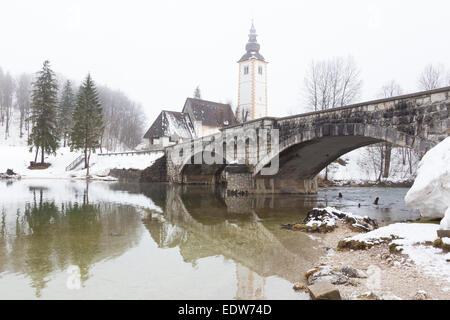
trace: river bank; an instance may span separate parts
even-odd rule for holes
[[[320,257],[317,265],[299,281],[307,285],[313,284],[311,275],[320,270],[328,270],[326,274],[322,271],[324,279],[331,280],[340,293],[342,299],[403,299],[407,300],[416,299],[450,299],[450,254],[448,250],[433,247],[433,240],[437,239],[436,230],[440,227],[436,224],[416,223],[397,223],[386,226],[367,233],[361,233],[357,231],[348,224],[338,220],[331,232],[314,234],[314,238],[319,242],[318,249],[325,250],[326,254]],[[352,278],[345,276],[339,271],[349,267],[362,271],[365,276]],[[343,241],[347,243],[371,243],[371,245],[352,245],[343,245]],[[358,247],[366,249],[357,250]]]
[[[383,181],[359,180],[354,180],[350,179],[346,180],[325,180],[319,176],[318,179],[318,186],[323,188],[328,187],[377,187],[384,188],[388,187],[393,188],[397,187],[400,188],[410,188],[415,181],[411,179],[394,181],[389,180]]]
[[[6,173],[9,169],[15,172],[19,178],[48,179],[65,179],[86,180],[86,171],[81,163],[72,170],[65,170],[71,163],[80,156],[80,152],[71,151],[69,147],[60,148],[55,154],[46,155],[45,162],[51,164],[45,169],[30,169],[30,161],[33,160],[33,155],[26,146],[1,146],[0,150],[7,156],[0,162],[0,173]],[[90,180],[115,181],[119,179],[110,175],[111,169],[132,169],[143,170],[152,165],[158,159],[164,155],[162,153],[145,154],[141,155],[126,155],[102,156],[97,153],[92,153],[90,161]]]

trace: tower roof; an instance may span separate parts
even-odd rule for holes
[[[258,43],[256,38],[257,38],[256,30],[252,20],[252,24],[251,26],[249,35],[249,39],[246,45],[246,51],[247,51],[241,58],[238,62],[244,61],[253,58],[263,61],[265,61],[264,57],[259,53],[260,47],[259,43]]]

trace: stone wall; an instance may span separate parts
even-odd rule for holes
[[[109,173],[109,175],[116,178],[120,181],[135,182],[139,182],[141,178],[141,175],[142,171],[137,169],[111,169]]]
[[[155,161],[153,165],[143,170],[141,174],[140,182],[168,182],[167,167],[167,158],[168,157],[164,156],[160,158],[159,158]]]
[[[109,175],[119,179],[119,181],[136,182],[166,182],[168,181],[166,160],[166,156],[163,156],[155,161],[153,165],[143,170],[133,169],[111,169]]]

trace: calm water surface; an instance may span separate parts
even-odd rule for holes
[[[292,291],[292,283],[301,279],[304,272],[312,266],[325,251],[316,236],[281,229],[279,224],[300,221],[310,209],[316,206],[334,206],[357,214],[368,215],[385,223],[418,218],[417,214],[404,206],[403,199],[407,189],[397,188],[333,188],[321,191],[316,196],[275,195],[240,197],[227,197],[219,190],[197,186],[170,186],[163,184],[136,184],[51,180],[24,180],[12,183],[0,182],[0,299],[282,299],[307,299],[306,295]],[[378,207],[372,204],[375,197],[381,198]],[[337,196],[339,191],[344,195],[340,200]]]

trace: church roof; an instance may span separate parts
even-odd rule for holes
[[[215,127],[220,127],[237,124],[234,114],[230,105],[228,104],[219,103],[200,99],[192,98],[187,98],[185,104],[183,108],[183,112],[188,112],[187,106],[190,106],[191,110],[190,114],[193,118],[192,121],[201,121],[203,126],[204,125]]]
[[[145,134],[144,138],[148,139],[153,138],[158,138],[164,136],[170,137],[173,139],[181,138],[186,139],[190,139],[195,137],[194,127],[190,119],[189,115],[181,112],[167,111],[162,111],[154,122]]]
[[[244,61],[249,59],[254,58],[261,61],[265,61],[264,57],[259,53],[260,47],[259,43],[258,43],[256,38],[257,38],[256,30],[252,21],[252,25],[250,30],[249,39],[246,45],[246,51],[247,51],[241,58],[238,62]]]

